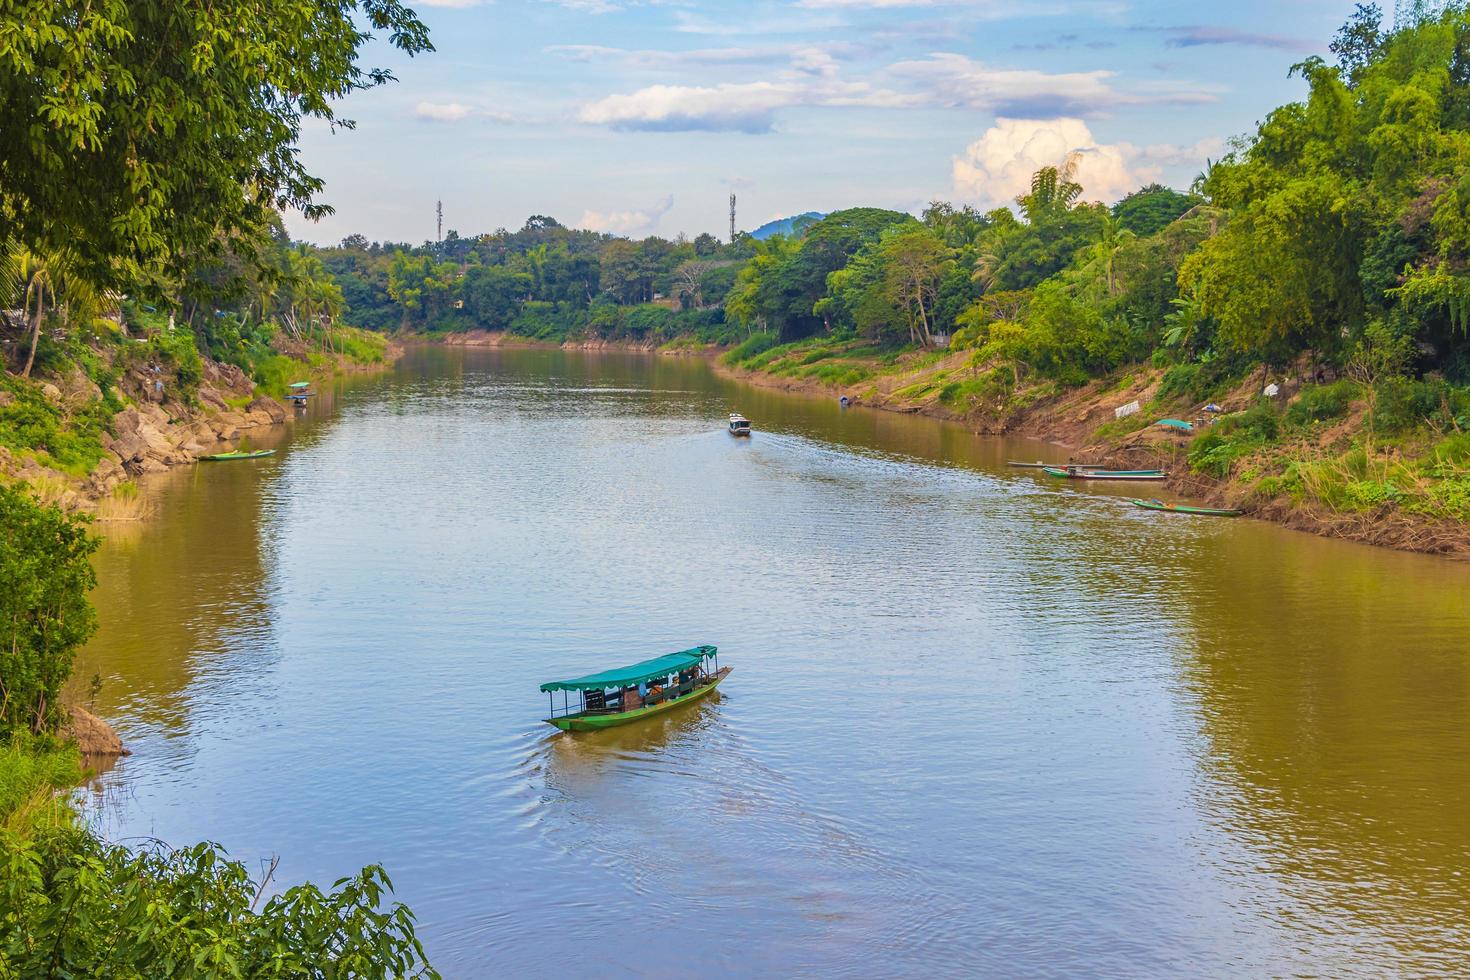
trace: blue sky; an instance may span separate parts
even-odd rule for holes
[[[323,199],[338,212],[316,224],[288,217],[293,235],[326,244],[358,231],[373,239],[418,242],[434,237],[434,201],[444,201],[445,227],[466,234],[520,226],[530,213],[549,214],[565,224],[630,235],[728,234],[727,197],[736,192],[742,230],[790,213],[865,205],[917,211],[934,198],[991,207],[1013,199],[1033,169],[1076,153],[1087,198],[1110,201],[1149,179],[1184,187],[1229,136],[1246,132],[1274,106],[1303,94],[1287,68],[1325,46],[1352,9],[1350,0],[1239,0],[1230,4],[1133,0],[756,0],[750,4],[704,0],[409,0],[430,28],[437,52],[409,60],[375,43],[368,58],[395,71],[398,83],[352,96],[342,106],[355,131],[308,126],[301,146],[309,168],[328,182]]]

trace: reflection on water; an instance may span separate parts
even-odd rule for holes
[[[1003,466],[1005,458],[1054,458],[1052,447],[974,437],[960,427],[724,383],[699,360],[537,352],[418,350],[392,375],[329,390],[267,460],[174,471],[151,485],[167,515],[110,536],[99,555],[101,632],[76,671],[106,679],[98,704],[138,753],[98,779],[103,827],[115,834],[217,839],[248,861],[279,852],[285,879],[333,879],[369,861],[386,863],[446,975],[559,975],[572,963],[623,976],[766,972],[870,975],[1454,972],[1468,953],[1469,861],[1470,571],[1458,565],[1320,540],[1252,522],[1167,519],[1128,507],[1129,488],[1083,488]],[[539,682],[710,641],[736,671],[716,697],[631,727],[568,736],[543,725]],[[755,420],[754,439],[729,439],[722,420],[734,408]]]

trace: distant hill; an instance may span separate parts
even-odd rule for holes
[[[810,211],[801,214],[771,221],[760,226],[751,232],[751,236],[758,240],[763,240],[777,234],[792,235],[794,226],[798,221],[807,224],[820,220],[827,215],[820,212]]]

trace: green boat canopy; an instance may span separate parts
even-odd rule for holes
[[[1186,421],[1177,419],[1167,418],[1156,421],[1156,425],[1167,427],[1183,431],[1193,431],[1194,426],[1190,423]]]
[[[297,381],[299,382],[294,382],[289,385],[290,388],[297,389],[309,387],[310,382],[304,381]]]
[[[654,678],[666,676],[690,668],[715,655],[717,647],[706,645],[670,654],[622,667],[573,679],[543,683],[539,688],[543,692],[562,690],[591,690],[629,686]]]

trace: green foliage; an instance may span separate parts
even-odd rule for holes
[[[1161,380],[1157,396],[1161,400],[1195,394],[1195,384],[1200,375],[1202,367],[1199,363],[1175,364],[1166,370]]]
[[[13,731],[0,742],[0,835],[7,831],[21,835],[49,826],[53,827],[71,823],[71,810],[57,796],[58,792],[76,785],[81,777],[78,753],[73,746],[62,745],[49,736],[35,736]]]
[[[1190,447],[1188,462],[1194,471],[1221,478],[1229,476],[1236,461],[1252,454],[1276,440],[1280,431],[1280,417],[1272,403],[1263,400],[1249,410],[1224,417],[1194,439]]]
[[[755,357],[768,351],[779,344],[779,338],[773,331],[753,334],[723,355],[720,360],[727,364],[743,366]]]
[[[52,731],[62,719],[57,695],[69,673],[75,652],[95,631],[95,615],[85,596],[97,581],[89,559],[97,544],[80,522],[54,507],[36,504],[21,487],[0,486],[0,737],[21,730],[40,733]]]
[[[371,866],[324,892],[310,883],[291,888],[260,903],[267,883],[253,881],[243,863],[229,860],[218,846],[207,842],[175,850],[158,843],[135,849],[105,843],[81,828],[62,828],[25,837],[0,831],[0,970],[8,976],[213,977],[291,976],[328,978],[362,976],[434,977],[416,933],[412,914],[403,904],[388,904],[392,884],[381,867]]]
[[[16,452],[33,453],[42,461],[70,474],[80,476],[90,471],[104,455],[102,436],[116,402],[112,397],[85,405],[73,411],[46,398],[39,384],[0,374],[0,391],[9,396],[0,400],[0,445]]]
[[[1357,387],[1351,381],[1341,380],[1329,385],[1314,385],[1305,387],[1298,396],[1288,407],[1285,413],[1285,424],[1295,427],[1306,427],[1314,423],[1345,417],[1358,395]]]
[[[1200,198],[1180,193],[1158,184],[1151,184],[1128,195],[1112,207],[1112,213],[1123,228],[1140,237],[1155,235],[1190,210],[1202,203]]]
[[[267,209],[293,206],[312,218],[328,211],[315,200],[322,182],[304,169],[298,157],[303,117],[351,127],[334,108],[343,95],[392,80],[389,71],[361,68],[357,59],[372,30],[385,32],[393,45],[410,55],[430,49],[425,26],[396,0],[350,0],[328,4],[203,4],[181,9],[161,0],[61,1],[7,5],[0,19],[0,95],[6,139],[0,142],[0,207],[15,238],[39,251],[72,250],[86,276],[98,284],[114,284],[130,268],[179,270],[180,257],[215,247],[221,239],[258,225]]]
[[[186,330],[175,330],[156,333],[142,346],[128,349],[133,360],[146,359],[168,369],[175,377],[187,402],[192,400],[203,377],[203,362],[191,332]]]

